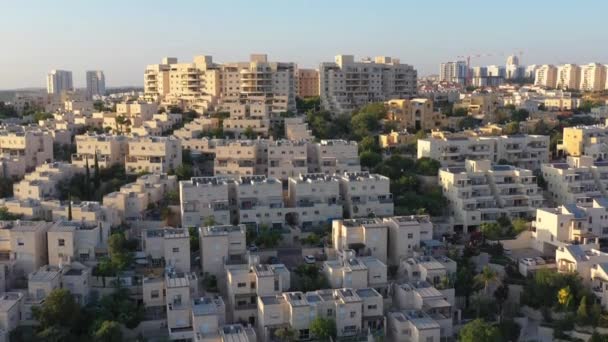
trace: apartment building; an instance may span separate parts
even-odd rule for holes
[[[153,228],[147,229],[142,232],[142,237],[143,249],[147,256],[151,259],[154,264],[161,265],[165,265],[179,272],[189,272],[191,265],[190,241],[189,243],[190,236],[187,228],[172,228]]]
[[[397,123],[399,129],[409,129],[415,132],[419,130],[429,130],[441,128],[447,126],[447,120],[446,116],[434,110],[432,99],[416,98],[414,99],[395,99],[384,102],[387,109],[387,118]]]
[[[321,105],[327,110],[338,113],[351,112],[371,102],[377,102],[395,99],[406,99],[415,96],[417,92],[417,72],[411,65],[401,64],[399,59],[382,56],[375,57],[374,60],[364,59],[356,63],[353,55],[337,55],[334,62],[321,63],[319,69]]]
[[[595,92],[604,90],[605,88],[607,77],[607,69],[605,65],[598,63],[592,63],[585,65],[581,66],[580,90],[584,91],[588,91]]]
[[[238,215],[240,223],[250,227],[257,228],[264,225],[274,228],[282,228],[284,222],[290,220],[286,215],[284,207],[282,183],[275,178],[263,176],[243,176],[236,179],[235,196]]]
[[[41,221],[29,221],[17,220],[15,221],[0,221],[0,253],[2,264],[5,264],[11,270],[10,275],[14,277],[26,276],[32,272],[47,264],[48,264],[47,241],[47,232],[52,224]]]
[[[105,96],[106,89],[105,82],[105,76],[103,71],[99,70],[93,71],[86,71],[86,86],[87,94],[89,98],[93,98],[95,96],[99,97],[101,96]]]
[[[556,88],[557,82],[557,68],[553,65],[542,65],[535,70],[534,85],[539,86],[546,88]]]
[[[604,146],[608,143],[608,127],[601,125],[594,125],[592,126],[563,127],[563,139],[562,143],[557,145],[557,150],[567,155],[574,156],[580,156],[585,155],[593,157],[594,159],[605,158]]]
[[[167,172],[175,169],[182,164],[182,154],[181,141],[173,137],[158,137],[148,136],[146,137],[138,137],[130,138],[128,145],[129,150],[125,165],[127,172],[133,174],[143,172],[150,172],[154,173],[163,172]]]
[[[54,162],[52,163],[46,163],[39,166],[32,173],[26,174],[23,180],[13,185],[14,197],[21,200],[30,198],[40,200],[59,197],[57,185],[60,181],[72,178],[76,174],[84,172],[82,168],[76,166],[65,162]]]
[[[368,172],[345,172],[340,178],[340,195],[343,200],[344,212],[344,216],[350,218],[377,216],[392,216],[394,212],[393,196],[390,192],[390,178],[377,174],[371,174]]]
[[[230,207],[231,191],[234,192],[233,180],[218,176],[214,177],[194,177],[187,181],[179,181],[180,205],[181,221],[183,226],[187,227],[203,225],[207,220],[212,220],[217,224],[226,225],[232,223]]]
[[[164,274],[164,291],[166,294],[165,306],[167,315],[167,326],[169,333],[170,340],[192,340],[194,336],[193,317],[193,298],[199,297],[198,278],[195,273],[189,273],[171,270]]]
[[[303,69],[297,68],[297,96],[300,98],[315,97],[320,95],[320,91],[319,87],[320,81],[319,71],[314,69]]]
[[[26,170],[30,170],[47,162],[53,161],[53,136],[49,131],[35,127],[23,126],[15,126],[12,125],[0,127],[0,154],[13,158],[23,159],[24,161]]]
[[[576,157],[568,156],[566,162],[560,162],[545,164],[542,167],[542,173],[543,177],[547,183],[547,191],[552,201],[558,205],[569,204],[576,204],[585,205],[591,203],[593,199],[602,196],[607,196],[608,180],[608,162],[602,161],[594,161],[593,157],[585,156]]]
[[[43,205],[41,201],[29,198],[23,200],[15,198],[2,198],[0,201],[0,207],[6,208],[8,212],[15,215],[19,215],[20,219],[31,220],[45,220],[49,221],[52,220],[52,215],[49,211],[47,207]]]
[[[386,134],[379,134],[379,144],[382,149],[392,149],[405,146],[412,144],[416,144],[418,139],[415,135],[410,133],[406,130],[402,131],[392,131]]]
[[[227,319],[234,322],[241,321],[251,324],[256,324],[258,310],[257,306],[258,302],[258,297],[276,295],[288,290],[290,286],[290,274],[288,269],[282,264],[276,264],[270,265],[264,264],[260,264],[257,257],[250,256],[249,264],[241,265],[226,265],[227,306]]]
[[[21,318],[22,312],[21,306],[24,300],[24,295],[20,292],[4,292],[0,297],[0,329],[8,333],[15,329],[19,326]]]
[[[410,281],[425,281],[427,282],[435,287],[447,287],[449,281],[457,272],[457,263],[451,259],[444,256],[433,257],[431,256],[416,256],[408,259],[402,259],[398,269],[399,275],[403,276]]]
[[[268,143],[267,149],[268,157],[267,156],[268,164],[266,173],[269,177],[273,177],[286,182],[289,177],[297,177],[298,175],[308,173],[308,145],[307,141],[276,140]]]
[[[192,299],[192,323],[194,335],[194,341],[199,342],[205,342],[220,341],[219,336],[220,327],[224,325],[226,322],[225,318],[226,312],[225,304],[221,296],[216,296],[208,295],[206,296]]]
[[[448,200],[449,215],[456,230],[462,229],[466,232],[470,231],[485,222],[493,222],[503,216],[513,219],[518,217],[525,218],[534,217],[536,208],[542,206],[543,198],[536,183],[536,178],[530,170],[522,169],[507,165],[493,165],[489,160],[467,160],[464,167],[449,167],[440,169],[438,178],[444,195]]]
[[[141,219],[150,204],[157,204],[162,201],[169,192],[177,190],[177,177],[173,175],[162,174],[149,174],[139,177],[135,182],[124,185],[120,190],[105,195],[102,200],[103,206],[113,210],[116,212],[121,221],[136,219]]]
[[[52,225],[48,230],[47,237],[48,265],[61,267],[59,266],[70,264],[75,261],[92,266],[96,264],[102,256],[106,256],[108,252],[108,240],[110,233],[110,226],[99,221],[98,222],[74,221],[60,220]]]
[[[516,135],[488,136],[467,136],[463,134],[442,132],[434,132],[431,136],[424,139],[418,139],[417,150],[417,158],[427,157],[439,161],[442,166],[462,166],[465,160],[489,160],[494,163],[504,160],[518,167],[534,170],[540,169],[541,164],[549,162],[549,136],[537,135],[526,135],[520,134]]]
[[[304,140],[313,140],[312,132],[309,128],[303,117],[295,117],[291,118],[284,118],[284,124],[285,136],[287,140],[297,140],[295,141]]]
[[[247,176],[265,174],[267,170],[267,166],[264,162],[266,159],[262,156],[267,155],[266,141],[258,140],[225,140],[215,146],[214,176],[232,176],[236,177],[240,175]]]
[[[289,177],[287,195],[285,202],[287,211],[293,210],[297,211],[290,216],[291,221],[287,220],[288,224],[297,224],[302,231],[307,231],[312,228],[326,224],[334,219],[338,219],[343,217],[343,209],[340,202],[339,177],[322,174],[301,174],[296,177]]]
[[[214,275],[218,278],[222,277],[225,272],[224,268],[227,263],[243,261],[247,251],[246,238],[246,227],[243,225],[213,225],[215,226],[199,227],[198,229],[199,233],[201,258],[201,267],[203,272]]]
[[[399,216],[386,218],[334,220],[332,226],[332,244],[337,251],[354,250],[360,255],[368,255],[376,258],[383,263],[391,265],[399,265],[402,260],[413,256],[414,250],[420,247],[421,241],[432,240],[433,227],[429,217],[425,215],[417,216]]]
[[[340,253],[338,260],[325,261],[323,264],[323,272],[331,287],[332,288],[340,288],[345,287],[357,289],[368,288],[373,288],[380,293],[384,294],[388,293],[387,268],[386,264],[374,257],[356,257],[356,252],[353,250],[345,250]]]
[[[116,114],[121,115],[131,120],[131,125],[138,126],[144,121],[153,119],[154,114],[158,114],[158,104],[151,102],[122,102],[116,104]]]
[[[453,305],[455,297],[454,288],[450,289],[438,290],[430,284],[425,281],[418,281],[416,282],[408,282],[401,284],[395,284],[393,294],[393,305],[400,310],[415,310],[422,311],[440,326],[440,337],[445,338],[453,336]]]
[[[578,65],[574,64],[564,64],[557,67],[557,77],[556,88],[566,89],[571,90],[576,90],[580,89],[581,79],[581,69]]]
[[[184,124],[182,128],[178,129],[173,132],[173,135],[182,140],[182,144],[184,148],[187,148],[186,143],[183,142],[183,140],[190,139],[197,139],[204,133],[219,128],[220,121],[219,118],[207,117],[197,117],[192,121]]]
[[[466,83],[467,79],[469,73],[468,68],[466,61],[457,61],[453,62],[441,63],[439,69],[439,82],[446,82],[455,83],[463,85]]]
[[[321,140],[319,143],[309,144],[308,159],[309,157],[309,171],[315,173],[324,173],[329,175],[340,174],[346,172],[357,172],[361,170],[358,154],[358,145],[355,141],[337,140]]]
[[[0,177],[4,178],[13,179],[19,179],[23,177],[26,173],[26,166],[25,159],[15,156],[13,157],[8,154],[0,155]]]
[[[387,313],[387,336],[391,341],[400,342],[430,342],[441,341],[441,326],[427,314],[420,310],[403,310],[401,311],[392,311]]]
[[[99,168],[108,168],[115,165],[124,165],[128,150],[128,146],[129,142],[127,137],[120,135],[101,134],[93,133],[89,133],[81,135],[76,135],[74,138],[76,144],[77,152],[71,156],[71,163],[83,168],[88,163],[90,169],[94,168],[94,160],[96,154]]]
[[[63,70],[51,70],[47,75],[47,94],[58,95],[65,91],[69,91],[73,90],[72,72]]]

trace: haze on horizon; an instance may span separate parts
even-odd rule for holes
[[[371,1],[355,0],[267,0],[177,1],[139,0],[125,1],[32,0],[3,2],[0,24],[0,41],[4,45],[0,57],[0,89],[44,87],[46,74],[52,69],[73,70],[75,87],[84,87],[86,70],[104,70],[108,87],[123,86],[143,86],[143,72],[147,64],[159,63],[163,56],[177,57],[182,61],[191,61],[194,55],[207,54],[219,62],[247,60],[250,53],[266,53],[272,61],[292,61],[303,67],[316,68],[320,62],[333,61],[333,55],[352,54],[357,58],[380,55],[392,56],[414,66],[421,76],[437,73],[438,64],[468,54],[490,54],[494,56],[471,60],[473,65],[504,64],[506,56],[522,50],[521,64],[548,64],[601,62],[608,63],[608,50],[604,17],[608,9],[608,2],[588,0],[570,1],[532,1],[514,0],[497,4],[471,0],[460,1],[440,0],[414,1],[384,0]]]

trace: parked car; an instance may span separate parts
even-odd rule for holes
[[[523,258],[519,260],[521,263],[530,266],[534,266],[536,265],[536,261],[532,258]]]
[[[256,252],[258,251],[258,247],[254,244],[252,244],[254,243],[250,244],[249,248],[248,248],[250,252]]]
[[[513,255],[512,254],[512,251],[510,249],[506,248],[504,248],[503,251],[504,255],[509,256]]]
[[[306,255],[304,258],[305,263],[308,264],[315,264],[316,262],[316,258],[312,255]]]

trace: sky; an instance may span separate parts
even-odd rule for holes
[[[270,61],[294,61],[301,67],[317,67],[320,62],[332,61],[336,54],[354,54],[356,58],[379,55],[392,56],[414,66],[421,76],[437,73],[439,62],[455,60],[458,56],[481,54],[489,56],[472,59],[471,65],[504,64],[507,55],[521,52],[521,64],[547,64],[599,62],[608,63],[608,0],[513,0],[509,1],[483,0],[181,0],[0,0],[0,89],[44,87],[47,72],[53,69],[72,70],[76,88],[85,86],[85,70],[101,70],[105,72],[107,86],[143,86],[143,72],[147,64],[159,63],[163,56],[177,57],[182,61],[191,61],[194,55],[212,55],[216,62],[246,61],[251,53],[267,53]]]

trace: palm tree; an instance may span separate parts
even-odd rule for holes
[[[497,272],[487,266],[485,266],[482,271],[481,273],[476,276],[475,277],[475,282],[483,286],[485,295],[488,295],[489,288],[490,284],[497,282],[500,282],[500,280]]]

